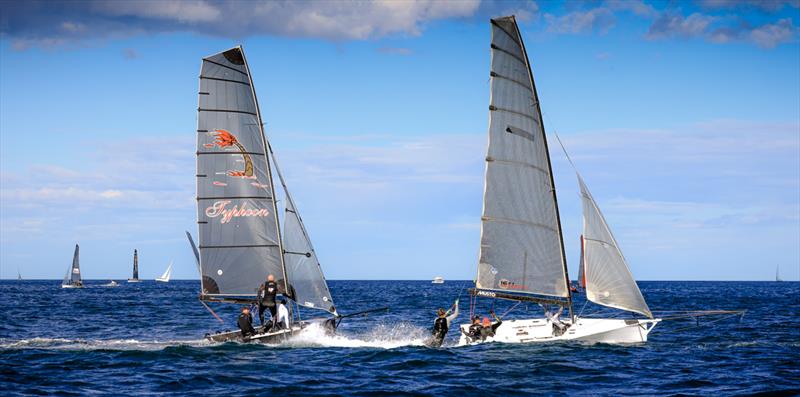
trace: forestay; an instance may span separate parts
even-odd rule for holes
[[[267,274],[274,274],[282,285],[285,279],[271,175],[266,150],[267,146],[249,70],[241,46],[203,59],[200,76],[197,141],[197,198],[200,262],[202,281],[202,296],[253,296]]]
[[[477,288],[562,297],[569,297],[563,244],[549,156],[536,92],[527,57],[516,22],[512,16],[492,20],[491,63],[490,82],[491,86],[489,140],[486,170]]]
[[[600,210],[579,174],[578,179],[580,185],[584,218],[584,227],[583,242],[584,246],[583,271],[587,299],[598,304],[642,314],[650,318],[653,317],[632,275],[621,251]]]

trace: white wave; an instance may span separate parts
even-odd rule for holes
[[[42,349],[65,350],[143,350],[152,351],[161,350],[168,347],[181,345],[198,347],[210,345],[208,341],[202,340],[177,340],[161,341],[155,340],[149,341],[133,339],[111,339],[107,340],[50,338],[33,338],[29,339],[16,340],[8,339],[0,339],[0,349]]]
[[[357,335],[347,335],[342,332],[332,335],[328,334],[319,324],[311,324],[290,340],[281,344],[282,346],[301,347],[318,347],[371,348],[392,349],[407,346],[423,346],[425,341],[429,337],[426,330],[420,327],[405,323],[400,323],[389,326],[381,324],[365,333]]]

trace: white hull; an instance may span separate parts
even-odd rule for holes
[[[128,279],[127,282],[130,283],[138,283],[142,281],[139,279]]]
[[[75,288],[83,288],[83,285],[66,284],[62,284],[61,287],[62,288],[74,289]]]
[[[547,319],[533,319],[511,320],[504,321],[497,329],[494,337],[487,338],[486,342],[523,343],[548,342],[555,341],[574,340],[597,343],[621,344],[646,342],[648,334],[661,319],[610,319],[578,318],[576,324],[569,327],[563,334],[559,335],[554,330],[553,324]],[[459,346],[474,344],[482,342],[470,342],[462,332],[459,341]],[[465,333],[468,329],[470,324],[462,324],[461,328]],[[572,322],[567,319],[563,323],[568,325]]]
[[[163,283],[169,282],[169,279],[166,279],[158,278],[154,280],[157,282],[165,282]]]

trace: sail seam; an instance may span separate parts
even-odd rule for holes
[[[502,223],[506,223],[522,225],[526,225],[535,227],[542,228],[556,232],[558,232],[557,229],[551,227],[547,225],[542,224],[523,220],[512,219],[508,218],[501,218],[486,216],[482,216],[482,221],[490,221]]]
[[[519,115],[520,116],[525,117],[530,119],[536,123],[539,124],[538,120],[537,120],[532,116],[515,110],[504,108],[499,107],[492,105],[490,105],[489,110],[492,111],[500,111],[507,112]]]
[[[487,161],[491,162],[495,162],[508,165],[517,165],[526,167],[534,169],[541,172],[546,175],[548,175],[546,170],[538,166],[528,163],[520,161],[514,160],[500,160],[489,157]]]
[[[196,200],[203,200],[224,199],[263,199],[268,200],[272,198],[273,197],[261,196],[223,196],[219,197],[196,197]]]
[[[247,73],[237,69],[230,66],[225,65],[221,63],[216,62],[208,59],[203,59],[203,61],[220,66],[240,73],[246,76],[247,76]]]
[[[207,246],[202,245],[197,248],[201,249],[205,249],[228,248],[247,248],[270,247],[278,247],[278,244],[253,244],[249,245],[216,245],[212,246],[206,245]]]
[[[250,86],[250,84],[246,82],[236,80],[219,78],[214,77],[202,76],[201,74],[200,79],[204,79],[221,81],[228,82],[237,83],[245,85]]]
[[[521,86],[529,91],[532,91],[530,87],[524,83],[518,80],[498,74],[498,73],[491,71],[490,74],[491,77],[499,78],[510,81],[517,84]]]
[[[226,154],[235,155],[244,154],[260,156],[264,156],[264,153],[257,152],[241,151],[209,151],[201,152],[197,151],[195,155],[205,155],[222,154]]]
[[[513,53],[494,44],[491,44],[490,47],[495,50],[499,51],[508,55],[512,57],[520,62],[524,65],[526,65],[524,61],[520,57]]]
[[[589,238],[584,235],[584,240],[592,242],[596,242],[611,246],[615,246],[615,244],[601,240],[592,238]]]
[[[252,112],[239,110],[223,109],[216,109],[198,108],[198,111],[217,112],[225,112],[236,113],[247,114],[255,116],[257,116],[257,114]]]

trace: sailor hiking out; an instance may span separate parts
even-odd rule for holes
[[[427,343],[429,347],[439,347],[441,346],[448,331],[451,323],[459,315],[458,300],[456,300],[453,306],[447,311],[440,307],[437,312],[437,317],[434,321],[432,332],[432,336]],[[448,313],[452,310],[452,314]]]
[[[249,307],[246,306],[241,309],[241,313],[238,318],[237,322],[242,334],[242,336],[246,338],[255,335],[256,332],[252,325],[252,316],[250,312]]]

